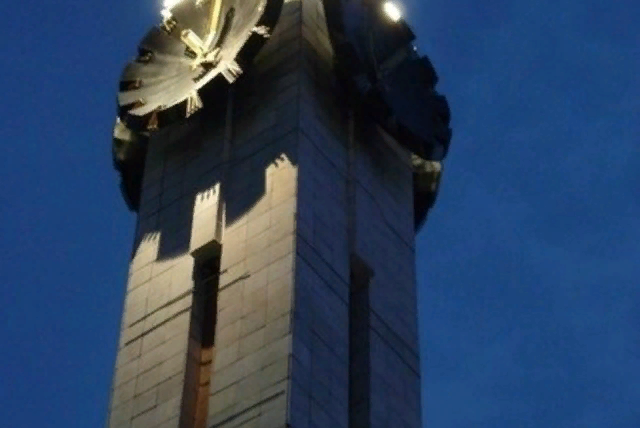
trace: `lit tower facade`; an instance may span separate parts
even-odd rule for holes
[[[142,38],[136,59],[126,66],[121,78],[113,150],[115,168],[120,172],[122,191],[129,208],[137,213],[137,225],[127,287],[108,420],[108,428],[211,428],[215,427],[304,428],[421,427],[420,382],[414,238],[434,201],[451,135],[447,101],[435,92],[436,74],[428,59],[416,53],[413,34],[396,6],[373,0],[184,0],[163,10],[161,23]]]

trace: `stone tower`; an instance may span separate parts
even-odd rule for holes
[[[107,427],[112,428],[370,428],[417,428],[421,426],[420,382],[414,236],[434,200],[441,168],[436,156],[419,156],[402,139],[400,128],[383,124],[342,82],[335,57],[340,46],[331,35],[330,0],[285,0],[274,32],[238,81],[203,90],[204,109],[186,119],[151,133],[137,157],[137,165],[115,162],[122,173],[124,194],[137,212],[137,227],[127,287]],[[442,134],[448,145],[448,112],[422,119]]]

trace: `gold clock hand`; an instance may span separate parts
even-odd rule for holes
[[[205,46],[207,50],[211,50],[213,42],[217,33],[218,26],[221,12],[222,0],[211,0],[210,16],[209,25],[209,30],[206,38],[206,42]]]

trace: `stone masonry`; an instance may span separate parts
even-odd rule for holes
[[[190,323],[194,315],[194,251],[212,242],[219,243],[220,259],[214,353],[208,391],[206,427],[281,428],[417,428],[421,426],[412,179],[410,154],[341,99],[332,71],[332,54],[321,0],[296,0],[286,2],[275,32],[252,66],[224,100],[208,101],[217,105],[152,137],[146,165],[136,236],[127,288],[107,427],[112,428],[189,428],[197,426],[183,416],[190,344]]]

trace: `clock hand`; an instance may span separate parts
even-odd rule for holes
[[[214,40],[217,34],[217,29],[219,28],[219,24],[222,2],[222,0],[211,0],[211,4],[209,20],[209,30],[206,38],[205,45],[204,45],[207,51],[211,50]]]

